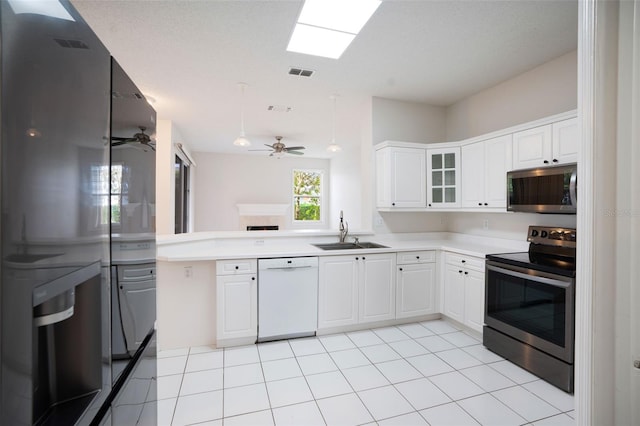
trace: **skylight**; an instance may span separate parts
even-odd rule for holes
[[[381,0],[306,0],[286,50],[294,52],[338,59],[371,17],[380,4]]]

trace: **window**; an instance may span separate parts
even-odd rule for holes
[[[294,170],[293,173],[293,221],[318,222],[322,221],[322,181],[323,175],[321,171],[303,170]]]
[[[175,234],[184,233],[188,232],[189,204],[189,162],[185,161],[177,155],[175,157],[174,169],[175,173]]]
[[[92,177],[93,193],[96,198],[96,204],[100,207],[99,225],[106,225],[110,223],[117,226],[121,223],[121,215],[122,205],[128,204],[128,187],[124,176],[129,170],[121,164],[113,164],[111,167],[106,165],[96,165],[92,166]]]

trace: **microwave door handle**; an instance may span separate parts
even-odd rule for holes
[[[570,198],[573,207],[577,207],[577,195],[576,191],[577,187],[577,170],[573,170],[572,174],[571,175],[569,188]]]
[[[498,267],[491,265],[486,265],[487,269],[507,275],[513,276],[527,280],[549,285],[557,287],[566,288],[570,287],[570,283],[562,281],[544,277],[528,274],[520,272],[510,269]]]

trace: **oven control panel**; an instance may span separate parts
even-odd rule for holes
[[[570,247],[575,247],[576,241],[576,229],[570,228],[549,227],[537,226],[529,226],[528,231],[527,241],[536,244],[561,246]]]

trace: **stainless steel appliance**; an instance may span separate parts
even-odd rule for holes
[[[298,257],[290,258],[258,259],[258,342],[315,335],[317,326],[318,274],[318,257]]]
[[[507,173],[507,211],[518,212],[552,213],[559,214],[575,214],[577,201],[577,164],[570,164],[531,169],[515,170]]]
[[[143,113],[118,108],[111,95],[112,64],[110,54],[68,0],[45,2],[14,0],[0,2],[1,83],[0,96],[1,205],[0,230],[0,425],[67,425],[155,423],[155,336],[149,320],[140,323],[147,328],[146,336],[136,349],[128,351],[127,365],[122,369],[112,369],[110,276],[114,243],[143,239],[154,242],[150,250],[134,250],[125,261],[143,263],[155,262],[155,223],[154,219],[155,159],[151,154],[141,163],[133,153],[127,153],[119,163],[125,179],[112,179],[114,153],[109,143],[115,130],[125,129],[128,137],[118,140],[121,150],[152,147],[150,143],[130,144],[127,139],[146,140],[138,126],[146,125],[145,133],[152,136],[156,117],[142,96],[137,105],[145,105]],[[114,190],[111,183],[122,182],[127,190]],[[124,207],[127,221],[116,220]],[[117,122],[110,131],[111,116]]]
[[[0,2],[1,47],[0,132],[1,169],[0,266],[0,362],[1,366],[0,425],[60,424],[89,424],[111,390],[109,343],[109,305],[108,294],[109,236],[108,207],[101,202],[105,195],[96,191],[98,171],[109,167],[109,118],[110,54],[68,1],[38,2],[13,0]]]
[[[487,255],[486,261],[485,316],[485,326],[483,332],[483,343],[489,349],[526,369],[567,392],[573,392],[574,380],[575,283],[576,229],[530,226],[528,231],[529,251],[522,253],[511,253]]]

